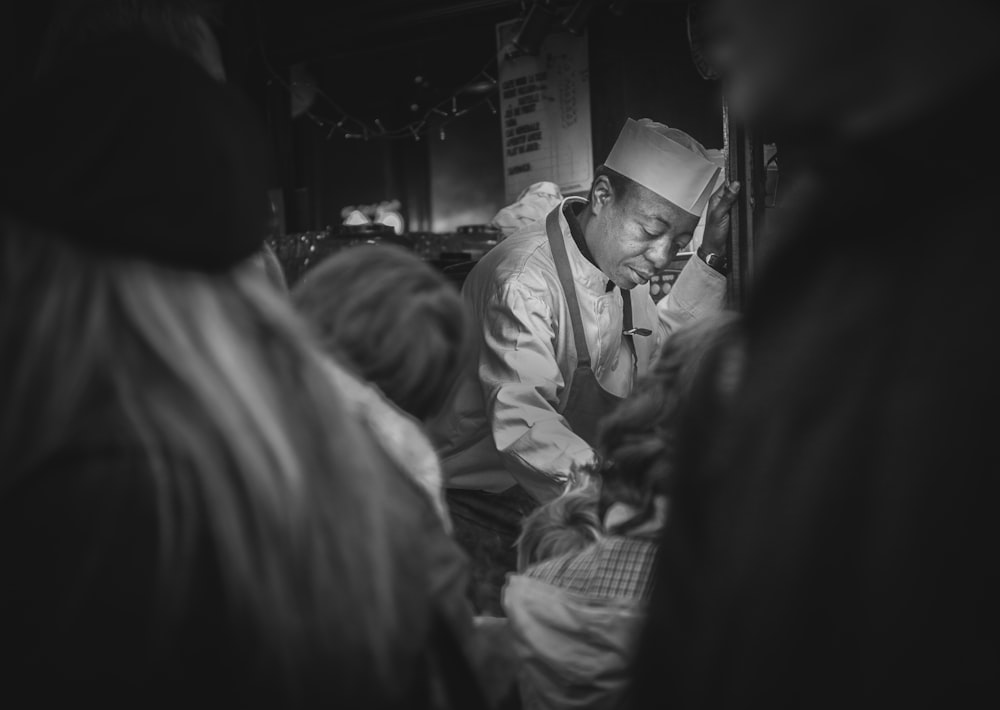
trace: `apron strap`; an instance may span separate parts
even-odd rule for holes
[[[566,248],[563,234],[559,222],[559,213],[562,205],[557,205],[549,214],[546,219],[546,231],[558,277],[568,306],[577,353],[578,367],[589,367],[591,363],[589,349],[587,344],[571,266]]]
[[[630,332],[633,328],[633,313],[630,294],[630,291],[621,289],[621,295],[623,303],[623,334],[631,353],[633,364],[633,378],[637,377],[638,369],[638,360],[637,353],[633,337]]]

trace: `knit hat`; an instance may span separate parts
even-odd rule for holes
[[[226,270],[259,250],[267,229],[266,169],[264,137],[251,110],[234,89],[214,81],[193,60],[139,36],[122,36],[81,48],[71,59],[25,90],[0,119],[0,212],[49,229],[75,244],[97,253],[142,258],[174,267],[211,272]]]

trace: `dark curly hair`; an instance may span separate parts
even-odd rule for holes
[[[599,512],[602,518],[613,503],[623,502],[641,513],[618,528],[617,533],[636,527],[651,519],[655,512],[654,499],[661,495],[669,495],[676,462],[681,420],[708,355],[719,351],[736,340],[739,332],[739,321],[736,314],[727,312],[698,322],[680,330],[668,338],[653,368],[637,386],[634,393],[603,420],[599,429],[597,448],[603,459],[595,472],[601,482]]]

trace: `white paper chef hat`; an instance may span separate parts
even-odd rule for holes
[[[712,162],[720,168],[720,172],[713,184],[710,193],[712,194],[726,183],[725,166],[725,156],[722,150],[715,149],[706,149],[706,157]],[[692,239],[687,246],[679,253],[695,253],[701,244],[707,220],[707,204],[705,210],[701,215],[701,219],[694,231]]]
[[[647,119],[637,121],[629,118],[623,128],[605,164],[609,168],[658,194],[692,215],[700,217],[705,209],[720,171],[719,167],[709,160],[705,149],[695,140],[681,131]]]

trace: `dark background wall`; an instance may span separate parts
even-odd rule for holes
[[[505,192],[500,119],[485,106],[481,107],[446,126],[446,140],[435,139],[433,130],[428,145],[430,156],[431,229],[436,232],[453,231],[461,225],[488,223],[503,205]]]
[[[293,230],[336,224],[343,206],[399,198],[410,229],[440,231],[488,220],[504,204],[499,116],[482,107],[445,125],[446,139],[442,142],[435,127],[422,141],[347,140],[337,135],[330,139],[305,116],[289,121],[294,165],[283,177],[286,193],[297,188],[304,215],[291,210],[289,227]],[[626,117],[650,117],[686,131],[708,147],[722,148],[722,110],[718,83],[704,81],[695,70],[688,49],[685,2],[633,2],[621,18],[599,9],[590,25],[592,121],[595,160],[599,162],[607,155]],[[495,49],[495,23],[521,15],[519,3],[506,3],[486,11],[426,20],[407,30],[382,33],[356,44],[332,42],[323,49],[309,48],[305,43],[287,53],[274,45],[271,61],[303,61],[325,92],[352,113],[371,121],[378,117],[387,125],[399,125],[413,118],[412,105],[423,108],[474,76]],[[317,113],[336,118],[338,111],[319,98],[314,106]],[[421,88],[418,77],[430,83],[430,88]]]
[[[258,107],[271,136],[273,185],[283,193],[288,230],[297,231],[338,224],[342,207],[398,199],[410,230],[452,229],[462,223],[485,222],[503,203],[500,119],[483,106],[445,125],[446,141],[440,140],[436,126],[421,140],[347,140],[320,128],[306,116],[292,117],[287,89],[294,65],[305,70],[322,92],[339,104],[339,110],[320,97],[311,106],[316,115],[337,119],[341,108],[370,123],[377,117],[387,126],[402,125],[470,79],[495,53],[495,23],[521,16],[523,4],[517,0],[373,0],[317,3],[304,0],[248,0],[224,3],[218,28],[230,82],[242,87]],[[620,18],[599,7],[590,22],[591,104],[595,161],[603,161],[626,117],[650,117],[685,130],[710,148],[723,145],[719,85],[700,79],[690,58],[686,32],[686,3],[667,0],[634,0]],[[29,78],[53,0],[37,0],[30,3],[0,3],[0,56],[3,96],[11,96],[8,88]],[[463,97],[471,106],[479,97]]]
[[[0,90],[4,103],[12,98],[11,91],[22,82],[29,80],[34,69],[41,43],[41,38],[47,23],[53,2],[49,0],[39,0],[31,2],[0,2]]]
[[[648,117],[685,131],[708,148],[722,148],[722,101],[719,84],[701,79],[691,59],[687,36],[686,3],[649,3],[633,2],[620,19],[609,15],[590,24],[590,51],[593,139],[595,160],[600,162],[607,156],[626,118]]]

